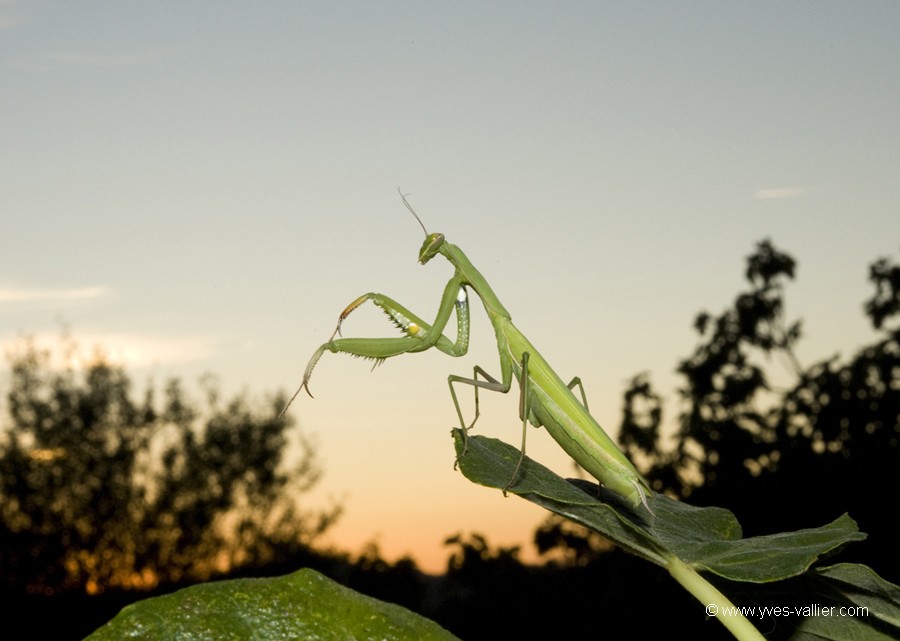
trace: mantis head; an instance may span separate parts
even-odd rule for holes
[[[425,264],[438,253],[444,242],[444,235],[440,233],[433,233],[428,234],[419,252],[419,263],[423,265]]]

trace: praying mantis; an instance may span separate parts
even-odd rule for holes
[[[480,416],[478,394],[480,389],[504,393],[510,392],[513,378],[520,384],[519,417],[522,422],[522,440],[519,460],[504,492],[516,482],[525,453],[527,425],[543,426],[557,443],[580,465],[604,486],[625,498],[634,506],[642,504],[652,513],[646,498],[652,494],[648,483],[588,411],[586,394],[578,376],[567,385],[513,323],[510,315],[484,277],[473,265],[460,248],[446,241],[442,233],[429,233],[404,194],[399,192],[404,204],[420,224],[426,236],[418,257],[423,266],[440,253],[456,270],[446,285],[435,320],[431,325],[397,302],[380,293],[370,292],[358,297],[341,312],[336,328],[329,339],[316,350],[306,368],[300,386],[282,411],[283,415],[302,389],[312,398],[309,383],[313,370],[324,352],[345,353],[374,360],[376,364],[395,356],[436,348],[449,356],[460,357],[468,352],[470,320],[467,289],[472,289],[481,300],[496,335],[500,366],[499,380],[476,365],[471,379],[453,374],[448,377],[448,383],[464,439]],[[343,321],[366,301],[370,301],[387,315],[404,336],[392,338],[339,338]],[[470,424],[466,425],[455,387],[458,383],[474,387],[475,416]],[[454,343],[443,332],[455,309],[458,332]],[[582,402],[575,397],[573,389],[578,386]]]

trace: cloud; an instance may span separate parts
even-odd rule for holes
[[[78,66],[113,67],[140,65],[157,61],[166,57],[168,53],[161,50],[142,53],[131,53],[101,54],[77,52],[56,52],[45,55],[47,59],[63,64]]]
[[[95,360],[97,355],[101,355],[109,362],[132,368],[143,368],[163,365],[182,364],[205,360],[212,356],[214,351],[213,338],[185,336],[178,337],[125,333],[79,333],[71,339],[53,333],[47,332],[28,336],[36,347],[49,349],[54,358],[53,364],[58,367],[68,365],[78,369]],[[0,353],[18,353],[23,347],[23,337],[10,335],[0,338]],[[74,347],[69,354],[66,348],[70,340],[74,341]],[[62,353],[68,353],[67,362],[62,362]]]
[[[763,200],[793,198],[805,195],[805,191],[803,188],[795,187],[783,187],[781,188],[769,188],[761,189],[756,192],[756,199]]]
[[[60,289],[32,289],[0,288],[0,303],[35,302],[53,302],[90,299],[99,298],[108,294],[111,290],[104,286],[91,286],[91,287]]]
[[[205,360],[212,355],[212,340],[204,337],[173,337],[151,336],[136,334],[112,334],[77,335],[80,344],[91,347],[88,355],[93,354],[97,347],[109,360],[133,367],[149,367],[157,365],[179,364]]]
[[[14,15],[19,7],[13,6],[19,4],[13,0],[0,0],[0,29],[10,28],[24,21],[21,17]]]

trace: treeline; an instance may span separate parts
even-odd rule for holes
[[[653,463],[647,473],[658,491],[668,491],[694,504],[723,506],[735,512],[748,535],[799,529],[827,522],[848,511],[870,539],[853,548],[853,560],[871,565],[883,576],[896,582],[900,576],[900,556],[895,552],[891,496],[900,483],[900,267],[883,257],[872,264],[868,273],[875,293],[861,306],[879,338],[844,361],[837,354],[803,367],[793,352],[802,335],[802,322],[785,319],[785,287],[795,272],[795,260],[764,240],[748,258],[745,275],[749,285],[721,314],[699,313],[694,325],[701,338],[693,353],[677,365],[682,380],[675,446],[668,451],[661,446],[662,401],[645,376],[636,377],[626,392],[622,440],[631,457],[647,456]],[[782,390],[770,382],[769,368],[789,369],[794,382]]]
[[[211,377],[203,381],[204,401],[190,398],[179,380],[168,381],[161,392],[151,384],[139,399],[126,372],[98,355],[84,368],[51,366],[51,354],[25,339],[10,357],[10,373],[4,384],[6,418],[0,433],[0,596],[6,612],[29,629],[29,638],[79,639],[110,618],[126,603],[209,579],[280,574],[312,566],[362,593],[405,605],[437,621],[464,639],[631,633],[643,636],[675,629],[694,638],[721,638],[721,630],[663,571],[624,554],[570,524],[550,519],[535,533],[534,542],[552,560],[538,567],[521,564],[517,549],[493,548],[478,534],[460,533],[448,538],[448,570],[440,577],[425,576],[410,559],[389,565],[373,547],[356,554],[318,549],[317,539],[340,515],[341,505],[310,506],[305,497],[321,475],[315,448],[305,432],[278,414],[286,398],[281,394],[254,401],[243,395],[224,401]],[[862,307],[879,336],[846,360],[833,356],[804,367],[793,354],[803,326],[784,317],[786,286],[796,270],[794,259],[764,240],[747,259],[746,287],[723,312],[697,315],[698,346],[676,366],[681,377],[675,440],[663,438],[664,402],[646,373],[635,376],[625,393],[621,440],[656,488],[700,505],[719,505],[735,511],[749,535],[818,526],[847,511],[870,536],[847,559],[867,563],[892,582],[900,580],[900,563],[889,521],[898,482],[900,417],[900,267],[887,259],[876,260],[868,272],[875,291]],[[770,368],[787,366],[794,381],[784,390],[770,384]]]

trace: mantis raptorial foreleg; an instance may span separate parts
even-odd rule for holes
[[[344,345],[341,341],[365,340],[371,352],[371,345],[382,345],[390,348],[399,349],[398,354],[418,350],[401,348],[408,345],[414,347],[420,345],[435,346],[442,351],[451,355],[459,355],[465,352],[468,336],[457,336],[457,342],[453,343],[439,332],[436,341],[430,340],[435,328],[392,298],[380,293],[370,292],[359,297],[347,306],[339,316],[338,322],[329,342]],[[342,324],[350,314],[366,302],[370,301],[387,315],[398,329],[405,333],[406,337],[398,338],[368,339],[341,339],[335,340],[335,336],[342,336],[341,332]],[[467,318],[468,314],[467,304],[461,313]],[[369,357],[369,353],[356,355]],[[348,351],[342,348],[337,351]]]
[[[360,296],[352,302],[341,312],[335,329],[329,341],[320,346],[307,365],[301,385],[282,411],[284,413],[303,388],[312,397],[309,385],[312,372],[324,352],[345,353],[374,360],[376,365],[388,358],[405,353],[422,351],[434,347],[451,356],[460,356],[467,353],[470,327],[468,300],[465,288],[454,278],[446,286],[437,316],[433,324],[428,323],[399,303],[384,294],[372,292]],[[341,327],[346,318],[366,301],[370,301],[384,312],[406,336],[397,338],[334,338],[341,335]],[[455,343],[441,333],[455,308],[457,319],[457,337]]]

